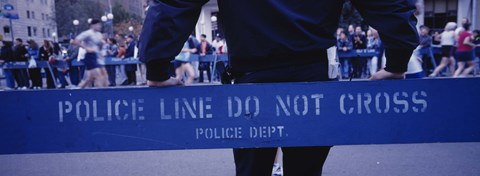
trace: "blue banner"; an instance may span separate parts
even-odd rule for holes
[[[467,78],[465,79],[443,79],[361,82],[329,82],[307,83],[257,84],[155,88],[26,91],[0,92],[0,154],[9,154],[72,152],[129,151],[145,150],[233,148],[258,147],[375,144],[431,143],[444,142],[480,142],[480,118],[476,101],[480,99],[480,78]]]

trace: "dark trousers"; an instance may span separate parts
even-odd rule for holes
[[[116,84],[116,66],[114,65],[107,65],[106,68],[108,76],[109,83],[111,86],[115,86]]]
[[[328,81],[328,66],[327,55],[324,56],[324,61],[320,63],[315,63],[297,66],[290,66],[286,67],[248,73],[244,73],[245,76],[236,79],[234,83],[257,83],[280,82],[303,82],[324,81]],[[282,147],[283,154],[284,175],[289,176],[295,175],[308,176],[317,176],[322,174],[322,169],[329,152],[331,146],[322,146],[318,147]],[[234,154],[237,176],[268,176],[272,174],[272,169],[277,149],[275,148],[248,148],[246,149],[234,149]]]
[[[136,84],[136,71],[126,71],[127,81],[128,84]]]
[[[30,78],[32,82],[32,87],[43,87],[43,82],[41,74],[41,69],[39,68],[35,68],[27,70],[29,71]]]
[[[50,89],[54,89],[56,88],[56,84],[55,81],[57,78],[57,72],[55,68],[51,68],[53,69],[51,70],[47,68],[45,69],[47,84],[47,88]],[[52,71],[53,73],[55,75],[52,75]]]
[[[71,84],[77,86],[79,83],[81,79],[80,78],[80,68],[76,66],[71,66],[73,67],[70,67],[69,71],[69,75]]]
[[[208,62],[200,62],[199,69],[199,82],[202,83],[204,82],[204,72],[205,70],[207,72],[207,76],[210,83],[212,80],[211,76],[211,72],[210,63]]]
[[[18,87],[30,87],[29,84],[29,79],[28,74],[26,69],[13,69],[12,72]]]

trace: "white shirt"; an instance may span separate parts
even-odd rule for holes
[[[97,53],[98,53],[101,51],[101,47],[103,43],[103,35],[99,32],[90,29],[88,30],[83,32],[79,34],[76,38],[76,40],[82,41],[86,47],[91,48]]]
[[[455,44],[455,31],[444,31],[441,35],[441,45],[444,46],[454,46]]]

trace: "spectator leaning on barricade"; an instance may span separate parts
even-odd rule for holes
[[[29,57],[28,52],[26,48],[23,43],[23,40],[19,38],[18,37],[15,41],[15,45],[13,49],[13,60],[16,61],[24,62],[28,62]],[[27,89],[30,87],[29,82],[29,78],[28,74],[27,69],[13,69],[13,74],[18,86],[18,89]]]
[[[129,65],[125,65],[125,73],[127,77],[127,80],[122,83],[122,85],[136,85],[136,78],[137,64],[127,64]],[[134,37],[132,35],[128,35],[126,38],[126,44],[127,46],[124,58],[128,58],[130,59],[134,57],[135,53],[135,49],[136,45]]]
[[[373,49],[377,51],[378,53],[377,55],[368,60],[369,74],[370,75],[375,73],[383,68],[382,63],[383,56],[384,50],[383,44],[378,33],[378,31],[370,27],[370,28],[367,33],[367,49]]]
[[[298,82],[331,81],[329,74],[329,63],[327,49],[335,44],[334,32],[337,27],[344,1],[330,0],[302,1],[293,0],[271,1],[260,1],[225,0],[218,3],[221,14],[225,36],[229,43],[229,57],[230,67],[222,79],[225,84],[271,83],[278,82]],[[208,0],[156,0],[157,4],[151,6],[147,13],[141,36],[140,53],[146,59],[148,84],[155,87],[182,85],[181,81],[169,76],[169,64],[180,51],[192,30],[194,29],[203,6]],[[356,0],[351,2],[370,25],[378,30],[385,45],[385,54],[387,59],[386,68],[372,75],[371,80],[398,79],[403,79],[407,68],[407,64],[413,50],[418,44],[418,35],[416,31],[415,5],[413,0]],[[284,174],[288,176],[293,175],[306,176],[321,175],[323,166],[330,150],[331,146],[296,146],[294,147],[282,147],[283,154]],[[238,148],[233,150],[237,176],[263,176],[272,175],[272,167],[277,151],[277,147],[269,148]],[[334,138],[338,136],[330,135],[325,138]]]
[[[41,68],[29,68],[29,73],[32,84],[32,88],[35,89],[39,89],[43,88],[43,81],[41,73]],[[28,51],[29,55],[31,60],[37,61],[40,60],[40,48],[38,44],[33,40],[30,40],[26,42],[29,44]]]
[[[353,49],[366,49],[367,44],[367,40],[361,27],[362,26],[356,26],[354,35],[352,35],[350,40],[352,41],[353,45]],[[367,61],[365,58],[357,57],[353,58],[351,58],[352,66],[353,67],[352,71],[353,75],[351,75],[355,78],[359,78],[363,77],[364,72]]]
[[[339,35],[339,39],[337,41],[337,48],[338,52],[347,52],[352,50],[353,49],[353,45],[349,38],[348,39],[347,34],[345,31],[341,31]],[[344,79],[348,78],[348,75],[350,71],[349,61],[348,58],[346,58],[340,57],[339,59],[341,64],[341,68],[342,76]]]
[[[0,53],[0,60],[2,60],[4,62],[9,62],[14,61],[13,58],[13,43],[9,41],[2,41],[3,45],[1,48]],[[15,87],[15,80],[14,78],[12,69],[3,69],[4,73],[6,82],[6,89],[14,89]]]
[[[74,60],[78,60],[79,51],[79,47],[78,46],[73,44],[74,40],[72,38],[70,41],[70,44],[67,51],[68,55],[68,56],[66,59],[67,62],[70,67],[69,71],[70,81],[72,85],[76,86],[80,83],[81,77],[81,76],[80,72],[84,70],[81,69],[81,66],[73,66],[72,63]]]
[[[441,34],[437,36],[436,40],[438,40],[441,42],[442,52],[442,60],[440,64],[436,67],[433,73],[428,76],[431,77],[435,77],[441,72],[442,72],[445,67],[449,66],[449,69],[450,75],[453,75],[455,70],[455,65],[454,50],[454,46],[456,42],[455,32],[456,24],[457,23],[452,22],[448,22],[444,30]]]
[[[460,77],[458,76],[464,77],[469,75],[474,69],[476,65],[474,61],[475,59],[475,55],[474,50],[477,45],[473,43],[473,37],[471,32],[470,31],[470,24],[466,22],[463,26],[464,30],[460,33],[458,38],[457,57],[457,61],[458,67],[454,74],[454,77]],[[467,69],[465,66],[468,65]]]
[[[118,47],[116,39],[112,38],[109,38],[108,40],[107,38],[106,57],[110,58],[114,58],[117,57],[119,47]],[[108,74],[109,86],[116,86],[116,65],[107,65],[105,66]]]
[[[45,61],[50,61],[51,57],[54,56],[54,50],[49,40],[44,40],[43,46],[40,49],[40,60]],[[46,74],[47,86],[48,89],[52,89],[56,88],[56,86],[54,80],[55,78],[56,80],[56,73],[58,73],[54,71],[49,69],[50,68],[44,68],[45,74]],[[53,73],[55,75],[52,75],[52,71]],[[55,77],[52,77],[53,76]]]
[[[206,56],[206,55],[210,55],[214,53],[214,49],[212,45],[207,41],[207,36],[204,34],[202,34],[200,43],[197,47],[198,53],[199,51],[200,58]],[[202,83],[204,82],[204,71],[206,71],[209,82],[213,81],[212,80],[211,75],[211,70],[210,66],[211,66],[210,62],[199,62],[198,71],[199,69],[199,82]]]
[[[419,37],[420,43],[419,47],[418,52],[419,57],[422,59],[422,66],[423,70],[428,72],[428,74],[427,75],[431,73],[437,66],[433,53],[432,46],[432,36],[428,33],[430,33],[430,31],[429,27],[423,25],[421,26],[420,27],[420,32]]]

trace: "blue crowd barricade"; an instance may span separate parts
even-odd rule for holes
[[[0,142],[0,154],[52,153],[191,149],[239,148],[346,145],[463,142],[480,142],[480,119],[477,112],[477,105],[464,97],[475,100],[480,99],[480,78],[465,78],[463,79],[440,79],[385,81],[331,82],[297,83],[254,84],[153,88],[126,88],[108,89],[25,91],[0,92]]]
[[[337,53],[339,58],[371,58],[378,55],[379,53],[379,51],[375,49],[355,49],[357,50],[342,51],[338,51]]]

